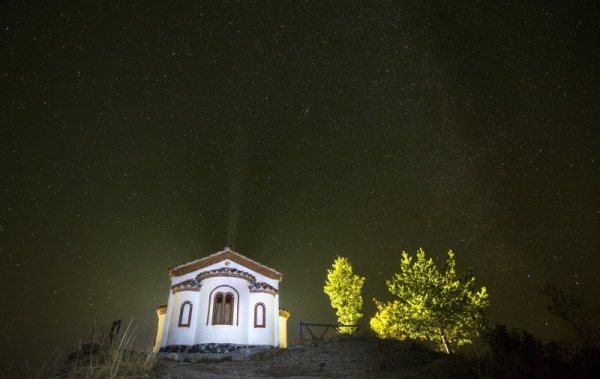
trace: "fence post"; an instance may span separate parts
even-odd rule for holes
[[[327,332],[330,328],[334,330],[340,335],[340,327],[351,327],[355,328],[355,332],[359,330],[359,325],[355,325],[333,324],[328,324],[306,323],[300,320],[299,324],[300,328],[300,341],[304,343],[304,334],[303,330],[305,327],[311,336],[313,341],[316,340],[323,340],[323,339]],[[323,327],[324,329],[320,336],[315,336],[314,332],[308,327],[310,326],[319,327]]]

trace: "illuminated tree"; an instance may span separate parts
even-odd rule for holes
[[[338,256],[332,265],[332,269],[328,270],[327,280],[325,281],[324,291],[330,298],[332,307],[336,310],[336,314],[338,317],[338,323],[346,325],[356,325],[362,317],[362,308],[363,302],[361,292],[365,279],[353,273],[353,269],[350,262],[347,258]],[[347,327],[349,328],[339,327],[340,333],[349,334],[353,332],[355,328]]]
[[[396,298],[393,302],[382,303],[374,299],[378,310],[370,322],[371,327],[381,338],[404,339],[409,338],[426,340],[435,342],[440,350],[450,353],[453,347],[469,343],[483,331],[485,313],[489,305],[488,295],[484,286],[478,292],[474,285],[475,277],[469,273],[461,277],[457,276],[454,253],[449,250],[446,265],[442,271],[438,269],[431,258],[427,259],[423,250],[419,249],[415,260],[405,252],[402,253],[400,273],[395,274],[391,280],[386,281],[389,290]]]

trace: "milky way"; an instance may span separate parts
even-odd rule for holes
[[[398,270],[401,250],[414,253],[420,246],[438,260],[453,248],[460,271],[472,267],[479,285],[486,285],[491,295],[490,322],[528,329],[544,338],[568,338],[568,331],[545,310],[541,291],[547,280],[578,291],[586,299],[598,299],[600,209],[598,155],[600,148],[598,5],[588,2],[549,4],[468,1],[355,3],[257,2],[200,4],[143,1],[64,5],[9,1],[1,5],[0,83],[2,88],[0,143],[1,186],[0,239],[2,270],[1,357],[18,365],[37,353],[42,359],[57,347],[66,348],[88,338],[93,324],[108,325],[112,319],[135,317],[140,343],[150,343],[155,332],[156,306],[165,302],[169,292],[168,267],[211,254],[230,244],[239,252],[284,273],[280,305],[291,310],[290,339],[295,342],[298,321],[327,322],[336,320],[323,289],[326,272],[336,255],[347,256],[365,278],[366,323],[374,313],[372,298],[386,299],[385,280]]]

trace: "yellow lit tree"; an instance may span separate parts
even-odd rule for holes
[[[323,291],[330,297],[332,307],[336,309],[336,313],[339,323],[345,325],[356,325],[363,315],[362,310],[363,302],[361,292],[365,279],[353,273],[353,269],[350,262],[347,258],[338,256],[329,270]],[[351,327],[345,328],[340,326],[339,331],[344,334],[350,334],[356,329]]]
[[[472,338],[482,333],[484,325],[484,316],[489,304],[488,295],[484,286],[477,291],[474,284],[475,277],[469,273],[461,277],[457,275],[454,253],[449,250],[446,265],[442,271],[437,268],[431,258],[427,259],[424,252],[421,248],[416,255],[416,261],[404,251],[402,255],[400,273],[395,274],[387,283],[390,292],[396,297],[395,301],[383,303],[374,299],[378,310],[370,322],[371,328],[382,338],[404,339],[409,338],[426,340],[435,342],[440,350],[450,353],[451,348],[472,342]]]

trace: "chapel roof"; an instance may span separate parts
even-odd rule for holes
[[[217,252],[206,257],[171,267],[168,270],[171,277],[176,276],[180,276],[203,268],[222,261],[227,260],[237,263],[255,271],[269,278],[280,281],[283,275],[279,272],[257,262],[234,251],[225,246],[224,250]]]

